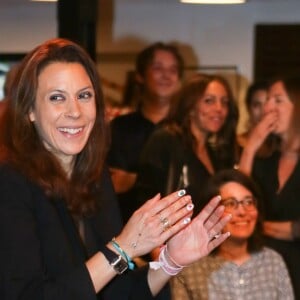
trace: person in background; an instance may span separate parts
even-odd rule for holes
[[[266,102],[268,85],[266,81],[258,81],[251,84],[248,88],[245,99],[247,111],[249,116],[247,130],[242,134],[238,136],[239,144],[243,147],[245,146],[248,138],[252,130],[262,118],[264,110],[264,105]]]
[[[228,233],[215,237],[231,217],[223,217],[224,206],[219,206],[220,197],[215,197],[198,216],[191,221],[193,207],[190,196],[182,189],[161,199],[159,194],[148,201],[134,213],[127,224],[123,227],[108,171],[105,162],[107,143],[107,135],[104,103],[96,67],[90,57],[79,45],[64,39],[51,39],[36,47],[23,59],[15,77],[9,95],[7,112],[0,136],[2,148],[0,154],[0,298],[4,300],[33,300],[52,299],[59,300],[152,299],[172,276],[181,271],[187,265],[207,254],[228,237]],[[135,269],[132,259],[148,252],[165,242],[159,260],[144,268]]]
[[[209,255],[192,264],[171,280],[172,300],[198,300],[203,299],[210,300],[214,299],[223,300],[227,299],[234,300],[243,299],[260,300],[264,299],[273,300],[290,300],[294,299],[291,281],[285,264],[281,256],[270,248],[263,246],[262,229],[261,196],[256,185],[247,175],[233,169],[220,171],[211,177],[203,192],[208,202],[211,195],[219,194],[222,198],[221,202],[225,207],[225,214],[231,214],[233,219],[222,229],[231,232],[230,237]]]
[[[179,188],[186,188],[192,196],[196,213],[206,204],[201,199],[202,190],[208,178],[218,170],[233,167],[238,160],[239,148],[236,141],[236,128],[238,117],[238,110],[229,84],[223,77],[216,75],[195,74],[185,82],[165,124],[152,134],[142,151],[136,187],[138,194],[138,199],[142,202],[146,198],[157,193],[164,195]]]
[[[12,85],[13,79],[17,71],[18,64],[12,66],[8,72],[6,74],[5,80],[3,88],[4,98],[0,100],[0,120],[5,113],[5,110],[7,105],[7,101],[6,100],[10,91]]]
[[[259,185],[262,191],[265,204],[265,212],[266,216],[264,224],[264,234],[266,238],[266,244],[279,252],[283,257],[287,265],[295,292],[296,299],[300,299],[300,263],[299,259],[300,247],[300,203],[299,199],[300,189],[299,183],[300,179],[300,163],[299,159],[300,143],[300,126],[299,122],[300,108],[300,78],[296,77],[279,77],[270,83],[268,94],[267,101],[264,107],[264,115],[262,119],[253,130],[243,151],[240,163],[240,170],[252,176]],[[260,151],[263,147],[264,151]]]
[[[115,191],[116,191],[124,220],[128,220],[133,211],[139,206],[135,201],[135,192],[134,185],[136,181],[138,163],[141,151],[148,138],[153,131],[165,118],[169,111],[174,94],[178,91],[183,73],[183,60],[177,48],[174,45],[157,42],[142,50],[138,55],[136,61],[135,79],[131,77],[131,81],[134,85],[138,84],[139,92],[138,108],[134,112],[120,116],[114,119],[111,124],[111,144],[108,155],[108,162]],[[134,97],[136,98],[137,91],[137,87],[135,87]]]

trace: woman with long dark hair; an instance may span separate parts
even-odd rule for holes
[[[238,119],[238,110],[229,84],[223,77],[216,75],[195,74],[185,82],[179,94],[167,120],[162,128],[155,131],[149,139],[141,155],[137,184],[138,195],[141,200],[159,192],[164,195],[179,188],[186,188],[192,195],[196,213],[206,204],[201,199],[201,191],[207,179],[218,170],[233,167],[239,158],[239,148],[236,141],[236,127]]]
[[[96,67],[85,51],[75,43],[64,39],[54,39],[45,42],[34,49],[23,59],[12,84],[9,95],[7,110],[1,126],[0,209],[0,298],[32,300],[53,299],[57,300],[96,299],[152,299],[171,277],[182,270],[183,266],[208,253],[227,238],[228,234],[212,239],[230,218],[221,218],[224,207],[217,208],[220,199],[214,198],[198,217],[191,221],[193,207],[190,196],[183,189],[162,199],[158,194],[136,211],[123,229],[118,208],[105,162],[107,143],[106,124],[104,114],[104,104]],[[159,260],[148,267],[135,270],[134,259],[167,241],[166,247],[162,249]]]

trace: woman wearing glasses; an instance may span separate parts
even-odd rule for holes
[[[260,196],[254,183],[249,177],[236,170],[223,170],[211,177],[204,192],[206,200],[211,195],[221,194],[222,203],[225,207],[225,214],[233,215],[230,221],[223,230],[230,231],[231,236],[209,256],[198,261],[185,269],[172,280],[172,299],[176,300],[207,299],[229,299],[233,300],[242,299],[266,299],[270,300],[277,299],[294,299],[292,287],[286,266],[279,254],[273,250],[263,246],[261,235],[261,216],[259,212]]]

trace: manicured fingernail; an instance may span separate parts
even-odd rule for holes
[[[193,210],[194,206],[191,202],[190,205],[189,203],[186,207],[188,211],[189,211]]]
[[[216,199],[218,199],[219,202],[221,199],[222,199],[220,195],[218,195],[217,194]]]
[[[187,224],[191,222],[191,218],[188,217],[183,220],[183,224]]]
[[[178,196],[180,197],[186,194],[186,192],[183,188],[182,190],[178,191]]]

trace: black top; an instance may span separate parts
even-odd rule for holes
[[[150,135],[156,127],[154,123],[144,117],[140,111],[136,111],[131,113],[119,116],[112,120],[111,125],[111,144],[108,157],[108,162],[109,166],[119,168],[127,171],[137,173],[138,163],[141,151],[146,141]]]
[[[148,138],[157,126],[149,120],[144,117],[140,111],[138,111],[123,115],[112,120],[111,127],[111,145],[108,156],[108,162],[109,166],[121,169],[130,172],[137,173],[138,169],[138,164],[141,152]],[[134,187],[127,192],[118,194],[118,198],[121,211],[124,221],[127,221],[132,214],[139,206],[136,201],[136,193]]]
[[[141,156],[140,165],[137,182],[138,197],[140,204],[146,199],[148,199],[158,193],[165,195],[178,189],[185,188],[192,197],[195,206],[194,213],[198,213],[206,204],[202,198],[202,191],[210,174],[203,163],[197,157],[191,147],[185,146],[181,136],[170,133],[166,128],[160,128],[153,133],[145,146]],[[231,151],[232,155],[227,161],[220,161],[218,154],[211,148],[206,146],[215,171],[226,168],[232,168],[234,164],[233,150]]]
[[[122,226],[119,213],[108,172],[104,172],[99,193],[100,210],[93,216],[83,219],[85,231],[85,245],[81,240],[72,218],[61,199],[49,199],[41,189],[21,175],[5,165],[0,167],[0,299],[48,300],[86,300],[107,299],[111,300],[126,299],[152,299],[146,277],[147,269],[142,269],[137,272],[126,271],[126,274],[116,276],[97,296],[85,264],[86,259],[101,249],[107,241],[120,232]]]
[[[278,168],[280,156],[280,152],[276,152],[268,158],[256,158],[254,163],[253,176],[260,187],[263,194],[265,219],[269,221],[289,221],[298,220],[300,217],[300,162],[299,160],[292,174],[279,193],[277,191],[279,186],[278,177]],[[284,241],[267,237],[266,241],[267,245],[278,251],[283,257],[288,267],[291,277],[296,296],[296,299],[300,299],[300,241]]]

